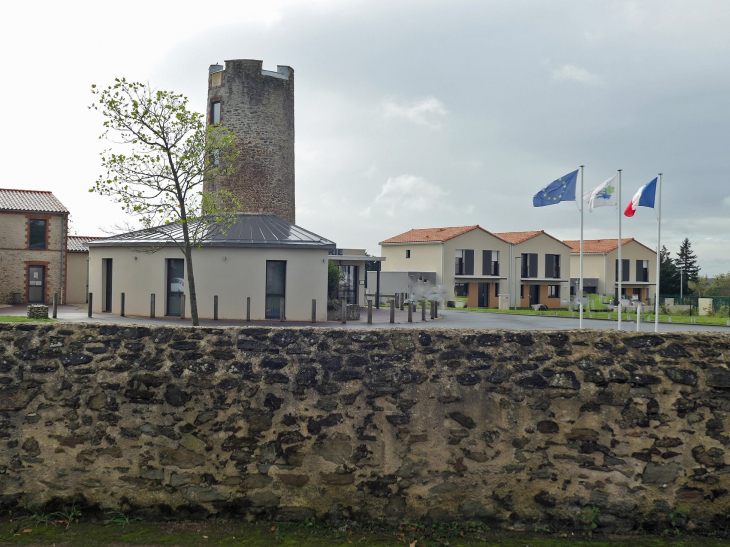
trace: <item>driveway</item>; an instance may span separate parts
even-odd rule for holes
[[[295,326],[299,327],[312,326],[332,328],[454,328],[477,329],[540,330],[569,330],[578,328],[578,318],[500,314],[496,313],[449,310],[440,310],[439,320],[422,322],[420,309],[413,314],[414,323],[407,323],[407,311],[396,310],[394,326],[389,323],[389,308],[373,309],[373,325],[368,325],[366,321],[367,309],[361,309],[361,319],[343,324],[339,322],[322,322],[314,324],[309,322],[252,321],[212,320],[201,321],[201,326],[213,327],[254,325],[259,326]],[[92,318],[88,318],[86,309],[66,305],[58,307],[58,317],[59,321],[139,324],[184,326],[190,324],[190,319],[184,320],[174,318],[122,317],[118,315],[105,313],[94,314]],[[660,323],[659,332],[701,331],[713,331],[730,332],[730,328],[720,325],[704,325]],[[584,329],[616,329],[617,321],[584,319]],[[15,306],[0,309],[0,315],[26,316],[26,306]],[[623,321],[621,326],[623,331],[636,331],[636,322]],[[654,332],[654,323],[642,323],[639,328],[643,332]]]

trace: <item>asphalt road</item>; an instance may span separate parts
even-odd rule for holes
[[[311,326],[336,328],[444,328],[530,330],[565,330],[578,329],[578,318],[500,314],[496,313],[447,310],[439,311],[442,316],[438,320],[422,322],[420,310],[413,314],[414,323],[407,323],[407,311],[396,310],[395,325],[389,324],[389,308],[373,309],[373,325],[366,324],[367,311],[363,308],[360,321],[351,321],[346,324],[338,322],[325,322],[314,324],[306,322],[254,321],[250,322],[225,320],[215,321],[209,320],[201,321],[201,326],[244,326],[248,325],[265,326]],[[90,320],[85,310],[72,306],[58,306],[58,317],[59,321],[167,325],[189,325],[191,321],[174,318],[121,317],[114,314],[95,314]],[[711,331],[730,332],[730,328],[720,325],[701,325],[660,323],[659,332],[701,331]],[[584,319],[584,328],[593,329],[616,329],[617,321]],[[26,312],[24,305],[0,309],[0,315],[24,316]],[[654,323],[641,323],[640,332],[654,332]],[[636,323],[623,321],[621,330],[636,331]]]

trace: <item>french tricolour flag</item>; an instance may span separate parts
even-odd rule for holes
[[[624,214],[628,217],[633,217],[636,211],[639,206],[654,208],[657,182],[657,178],[656,178],[639,189],[626,208]]]

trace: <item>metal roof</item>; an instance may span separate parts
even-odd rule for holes
[[[239,213],[234,224],[226,228],[213,223],[209,228],[209,237],[202,243],[202,247],[273,247],[312,248],[330,249],[336,247],[335,243],[271,214],[249,214]],[[89,242],[89,247],[123,246],[142,247],[173,245],[175,240],[182,241],[182,224],[177,223],[157,228],[131,232]]]
[[[68,236],[67,243],[67,252],[88,252],[88,247],[86,244],[91,241],[102,239],[102,237],[80,236]]]
[[[49,191],[24,190],[12,189],[0,189],[0,211],[34,212],[53,213],[70,213],[63,204]]]

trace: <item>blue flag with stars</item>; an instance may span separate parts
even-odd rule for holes
[[[556,204],[562,201],[575,201],[575,194],[578,169],[554,181],[535,194],[533,198],[533,203],[534,207],[541,207]]]

